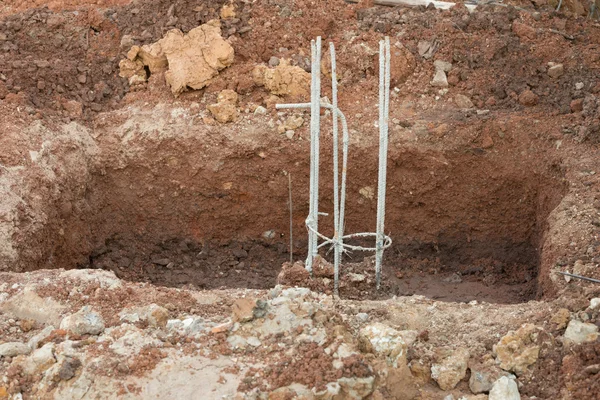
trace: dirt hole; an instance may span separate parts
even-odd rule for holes
[[[283,263],[289,260],[288,172],[293,174],[294,218],[294,260],[303,260],[306,253],[306,231],[303,224],[308,211],[308,150],[305,142],[271,151],[229,149],[223,156],[206,149],[205,138],[186,137],[171,140],[141,141],[126,156],[115,147],[106,146],[84,189],[64,190],[61,204],[53,204],[48,213],[56,222],[34,241],[38,247],[31,264],[41,268],[99,268],[111,270],[123,279],[160,285],[204,289],[229,288],[269,288],[275,285]],[[384,264],[384,289],[376,293],[371,255],[353,254],[345,258],[341,296],[362,299],[418,294],[445,301],[483,301],[503,303],[522,302],[544,294],[537,282],[539,255],[543,245],[547,217],[566,191],[560,168],[510,150],[426,151],[397,146],[390,151],[386,229],[395,242],[386,253]],[[371,196],[376,185],[377,149],[352,150],[350,160],[346,232],[374,231],[377,200]],[[323,153],[321,211],[332,214],[331,174],[327,151]],[[304,283],[325,291],[331,291],[331,278],[325,275]],[[326,217],[319,223],[324,234],[331,235],[331,222]]]

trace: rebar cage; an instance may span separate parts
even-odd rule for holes
[[[338,98],[335,49],[334,44],[330,43],[332,99],[330,104],[321,98],[321,36],[311,42],[311,103],[277,104],[276,109],[311,109],[310,128],[310,185],[309,214],[306,220],[306,225],[308,232],[308,253],[305,263],[306,269],[312,273],[313,262],[318,253],[318,249],[330,244],[334,251],[334,294],[338,296],[340,266],[343,253],[351,250],[362,251],[374,251],[376,255],[376,287],[380,289],[383,251],[392,245],[392,239],[384,233],[387,163],[389,106],[390,70],[391,58],[389,37],[385,37],[379,44],[379,156],[376,233],[367,232],[344,235],[344,229],[349,133],[346,117],[338,107]],[[333,142],[333,170],[334,233],[331,239],[318,231],[319,210],[319,162],[320,140],[320,108],[331,109]],[[376,237],[376,247],[367,247],[352,245],[344,242],[349,238]],[[341,189],[340,186],[339,155],[339,123],[342,127],[342,156]]]

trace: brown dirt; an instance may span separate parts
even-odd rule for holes
[[[372,257],[355,253],[342,264],[341,295],[346,301],[381,300],[416,294],[448,302],[523,303],[534,299],[543,300],[542,312],[507,318],[511,329],[523,322],[548,323],[551,305],[579,312],[600,291],[594,284],[577,281],[565,282],[554,270],[572,271],[581,264],[586,275],[600,279],[600,184],[597,164],[600,139],[600,46],[598,22],[573,15],[581,3],[567,2],[564,12],[553,12],[551,4],[516,2],[521,8],[484,5],[470,15],[463,6],[446,11],[349,5],[341,1],[234,1],[237,17],[222,22],[223,35],[235,49],[235,62],[203,90],[186,92],[174,101],[161,74],[152,75],[144,89],[133,91],[118,74],[118,65],[131,46],[153,43],[174,27],[185,32],[218,16],[224,1],[168,0],[30,1],[8,0],[0,5],[0,220],[0,271],[88,268],[105,269],[134,284],[108,292],[92,285],[79,292],[50,272],[38,272],[50,281],[36,290],[39,295],[68,303],[70,312],[90,304],[101,313],[110,327],[119,325],[117,312],[125,307],[155,303],[167,308],[172,319],[191,312],[222,319],[239,293],[233,290],[217,302],[199,306],[193,293],[220,289],[268,289],[274,286],[284,264],[279,283],[305,286],[330,295],[333,285],[330,265],[311,279],[300,266],[289,266],[288,173],[293,179],[293,260],[305,258],[308,185],[308,113],[297,113],[306,121],[290,140],[276,133],[275,123],[295,113],[278,113],[270,107],[264,117],[251,113],[257,105],[272,105],[273,98],[250,79],[251,68],[276,56],[308,70],[310,39],[318,35],[336,44],[340,79],[340,106],[352,123],[346,232],[373,231],[377,204],[370,194],[375,187],[377,158],[376,119],[377,43],[384,34],[391,36],[395,57],[392,98],[386,227],[395,244],[385,255],[383,289],[375,292]],[[530,376],[520,379],[522,397],[594,399],[599,391],[597,373],[590,372],[600,359],[597,342],[570,349],[559,346],[541,355]],[[301,355],[278,361],[271,370],[247,372],[247,389],[268,383],[276,388],[299,380],[317,388],[337,377],[327,375],[331,357],[317,345],[304,347]],[[240,93],[240,119],[236,124],[218,125],[205,110],[226,87]],[[331,137],[322,139],[321,211],[331,214]],[[25,322],[0,319],[0,340],[27,340],[42,328]],[[429,86],[436,59],[452,62],[448,92]],[[133,361],[140,376],[152,370],[164,354],[149,347]],[[15,383],[11,392],[28,391],[33,385],[18,369],[1,367]],[[212,337],[209,347],[216,353],[232,355],[224,335]],[[9,294],[24,275],[1,272],[0,279]],[[507,326],[501,326],[473,346],[489,348]],[[444,338],[466,328],[470,320],[447,322]],[[563,63],[565,74],[555,79],[547,74],[548,62]],[[436,50],[430,60],[419,55],[419,42],[429,41]],[[476,109],[462,110],[456,106],[456,94],[468,96]],[[424,343],[431,334],[436,345],[445,344],[439,332],[419,329]],[[353,377],[365,372],[359,358],[346,364]],[[387,306],[378,304],[371,315],[388,319]],[[320,226],[324,234],[332,235],[331,220],[323,217]],[[256,352],[265,359],[282,349],[274,346]],[[65,337],[58,332],[51,339],[61,343]],[[187,345],[174,336],[171,345]],[[102,366],[107,373],[119,364]]]

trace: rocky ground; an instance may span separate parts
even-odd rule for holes
[[[558,5],[546,0],[479,5],[471,14],[461,3],[449,10],[375,6],[370,2],[275,0],[258,2],[185,0],[5,1],[0,9],[0,399],[222,398],[239,399],[597,399],[600,392],[600,284],[560,276],[563,271],[600,279],[600,187],[598,179],[600,132],[600,46],[598,21],[588,17],[590,5],[571,0]],[[325,248],[312,277],[304,269],[308,182],[308,111],[276,111],[274,104],[308,100],[310,80],[310,40],[319,35],[336,46],[341,107],[351,124],[347,232],[373,231],[376,207],[378,41],[388,34],[392,44],[391,118],[386,227],[395,243],[386,253],[382,290],[374,290],[373,261],[369,254],[349,254],[343,263],[339,297],[333,297],[331,256]],[[331,213],[331,138],[324,133],[321,190],[322,211]],[[323,96],[330,96],[331,63],[327,54],[322,64]],[[330,235],[332,222],[324,216],[320,229]],[[330,129],[330,114],[323,112],[323,133]],[[290,223],[289,191],[294,201]]]

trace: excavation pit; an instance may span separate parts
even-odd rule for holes
[[[85,130],[70,133],[40,157],[36,173],[29,177],[31,183],[39,183],[45,170],[53,169],[56,177],[48,183],[52,190],[32,189],[31,195],[45,198],[37,205],[47,217],[45,224],[20,230],[16,237],[19,271],[46,268],[98,268],[110,270],[123,279],[191,289],[246,288],[266,289],[275,286],[282,264],[289,260],[288,174],[292,173],[294,261],[304,260],[306,253],[306,230],[303,223],[308,212],[308,178],[309,146],[307,141],[279,142],[265,136],[259,126],[236,132],[205,127],[181,136],[172,128],[129,120],[122,126],[96,130],[96,142],[87,141]],[[555,164],[507,146],[491,150],[476,148],[440,149],[418,149],[399,141],[392,132],[388,171],[386,230],[395,243],[385,254],[383,290],[375,292],[372,259],[356,253],[343,257],[341,297],[361,299],[420,294],[442,301],[516,303],[543,296],[545,287],[538,284],[538,272],[548,213],[558,204],[566,190],[561,170]],[[377,144],[369,141],[350,146],[346,232],[374,231],[376,210]],[[321,173],[321,211],[332,215],[331,173]],[[300,283],[330,293],[331,277],[324,276]],[[325,138],[321,171],[330,171],[331,144]],[[331,218],[322,217],[319,229],[331,236]],[[332,257],[324,248],[321,255]]]

